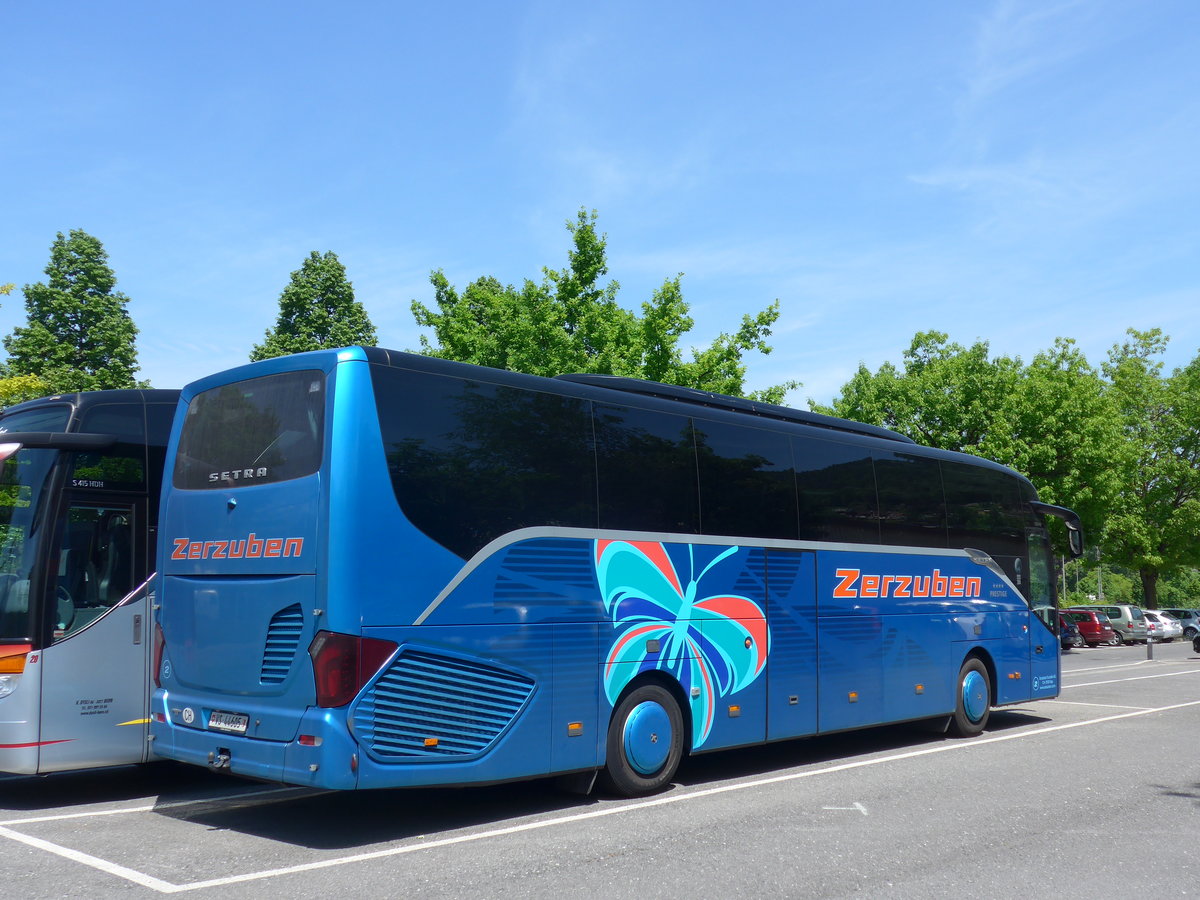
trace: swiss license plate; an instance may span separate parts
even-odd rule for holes
[[[248,715],[218,711],[212,711],[210,715],[207,728],[211,729],[240,734],[245,734],[248,726]]]

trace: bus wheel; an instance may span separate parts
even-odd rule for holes
[[[612,793],[630,797],[652,793],[665,787],[674,776],[683,754],[683,717],[676,702],[668,690],[657,684],[645,684],[632,691],[617,705],[610,722],[607,738],[607,762],[601,777],[603,786]]]
[[[986,667],[978,657],[970,657],[964,663],[959,674],[956,707],[953,719],[953,730],[959,737],[969,737],[977,735],[982,732],[988,720],[991,702],[990,684]]]

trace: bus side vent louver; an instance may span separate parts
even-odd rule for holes
[[[369,690],[354,712],[354,728],[371,755],[382,760],[463,758],[482,754],[517,716],[533,692],[534,680],[525,675],[478,661],[407,649],[400,654]]]
[[[297,603],[277,612],[270,620],[265,643],[260,678],[262,684],[278,684],[284,681],[289,671],[297,650],[304,627],[304,622],[301,606]]]

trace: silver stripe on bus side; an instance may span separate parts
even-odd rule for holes
[[[965,557],[999,575],[1019,597],[1024,597],[987,553],[972,549],[910,547],[834,542],[794,541],[783,539],[756,538],[749,540],[741,537],[649,532],[605,531],[590,529],[545,526],[519,529],[492,540],[471,557],[412,624],[421,625],[464,580],[485,561],[503,548],[519,542],[541,538],[565,538],[595,541],[604,539],[630,541],[700,544],[724,546],[749,546],[757,548],[802,551],[845,551],[902,555],[925,555],[943,557]]]

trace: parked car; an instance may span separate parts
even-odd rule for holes
[[[1115,642],[1115,635],[1109,619],[1105,613],[1088,610],[1067,609],[1061,613],[1071,619],[1077,626],[1085,643],[1090,647],[1095,647],[1103,644],[1107,645]]]
[[[1085,642],[1080,630],[1075,621],[1064,613],[1059,612],[1059,632],[1061,649],[1066,650],[1084,646]]]
[[[1161,611],[1145,611],[1144,614],[1147,620],[1147,628],[1154,624],[1155,628],[1153,636],[1156,640],[1166,643],[1182,636],[1182,627],[1179,621]]]
[[[1118,643],[1145,643],[1148,639],[1147,621],[1142,608],[1129,604],[1115,604],[1113,605],[1082,605],[1072,608],[1072,610],[1088,610],[1106,613],[1108,617]]]
[[[1165,609],[1160,612],[1164,612],[1179,620],[1183,630],[1183,636],[1188,639],[1192,639],[1198,634],[1200,634],[1200,611],[1192,609]]]

